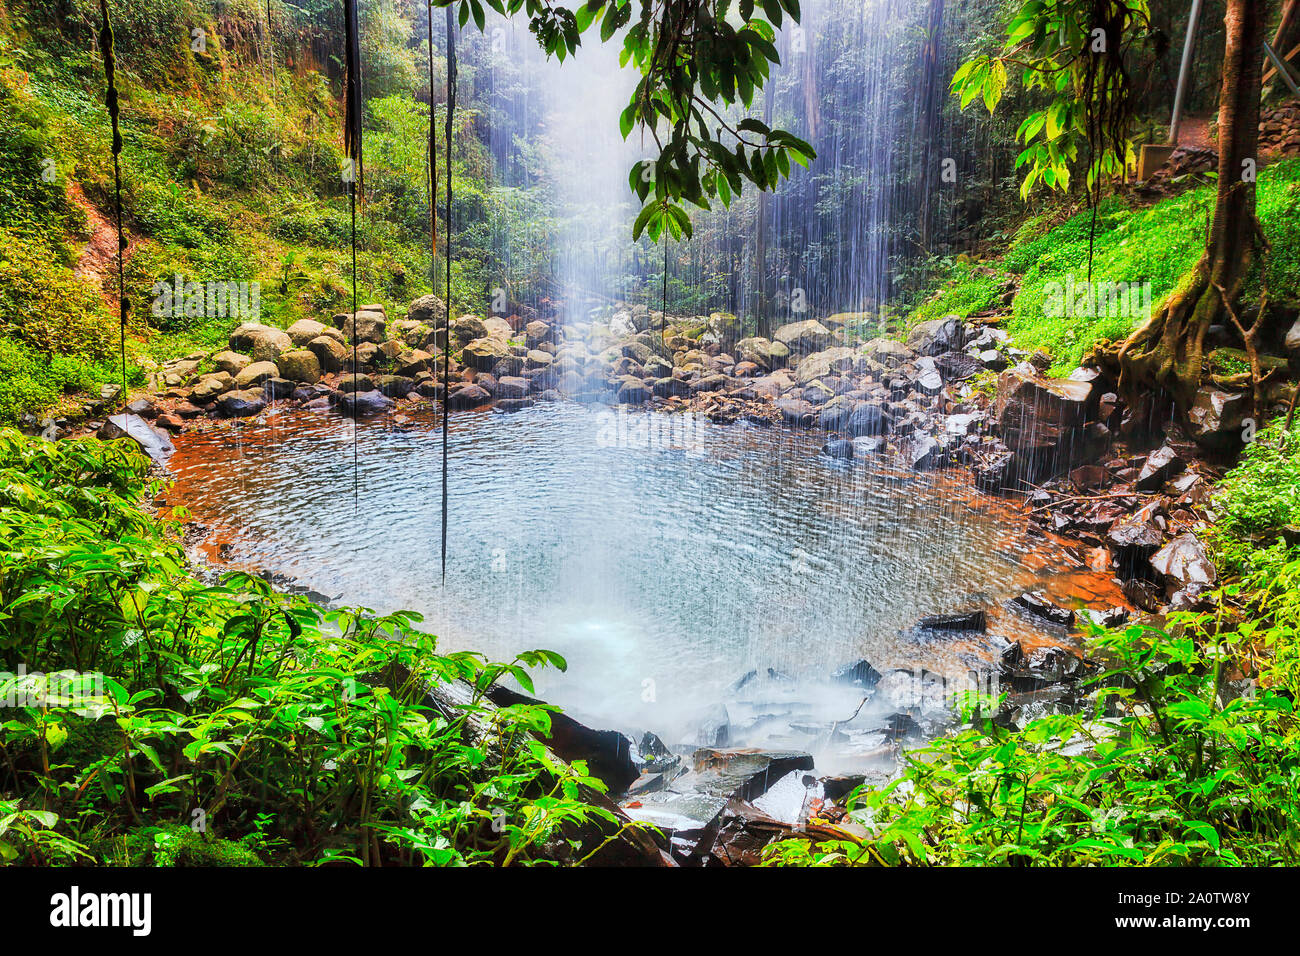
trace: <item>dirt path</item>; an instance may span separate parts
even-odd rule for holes
[[[76,277],[95,283],[108,306],[117,310],[116,275],[117,232],[114,222],[96,207],[86,196],[78,183],[69,180],[67,191],[68,199],[84,211],[91,233],[90,238],[82,250],[74,270]],[[130,238],[123,259],[128,261],[133,252],[136,241]]]

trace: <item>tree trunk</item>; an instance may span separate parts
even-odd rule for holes
[[[1254,176],[1257,152],[1264,33],[1268,17],[1268,0],[1227,0],[1225,53],[1219,115],[1219,179],[1214,215],[1204,254],[1192,272],[1166,300],[1161,310],[1130,336],[1120,348],[1121,383],[1131,399],[1158,387],[1173,398],[1179,417],[1185,417],[1201,381],[1206,333],[1212,323],[1225,317],[1235,305],[1254,260],[1255,241],[1260,233],[1255,212],[1256,194]]]

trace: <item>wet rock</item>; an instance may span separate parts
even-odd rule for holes
[[[780,413],[783,420],[788,424],[800,427],[811,427],[816,420],[816,413],[813,405],[804,399],[786,398],[775,401],[775,407]]]
[[[1215,584],[1217,580],[1216,571],[1202,545],[1195,535],[1189,533],[1177,536],[1152,556],[1150,562],[1153,568],[1165,578],[1173,591],[1192,591],[1199,593]]]
[[[928,435],[917,435],[903,444],[899,452],[910,468],[917,471],[930,470],[942,467],[947,461],[947,446],[936,438]]]
[[[306,349],[314,355],[322,374],[331,374],[341,370],[349,353],[345,345],[337,339],[331,336],[323,335],[312,339],[306,345]]]
[[[1064,629],[1074,624],[1075,616],[1073,611],[1055,605],[1040,591],[1024,593],[1006,602],[1006,608],[1034,618],[1048,625]]]
[[[592,729],[562,712],[551,713],[551,730],[548,736],[539,736],[554,752],[566,761],[585,760],[592,775],[602,780],[609,788],[611,793],[622,793],[641,775],[632,758],[632,741],[617,731]],[[488,698],[500,708],[519,704],[540,705],[545,703],[496,683],[487,693]]]
[[[174,453],[175,449],[166,433],[154,427],[138,415],[131,413],[110,416],[96,433],[99,440],[108,441],[129,437],[151,459],[159,464],[164,463]]]
[[[197,406],[203,406],[213,401],[221,394],[233,385],[233,380],[230,374],[223,372],[202,376],[189,394],[189,400]]]
[[[784,325],[777,329],[773,337],[774,341],[784,346],[792,352],[807,354],[824,350],[832,342],[832,333],[818,321],[810,319]]]
[[[823,445],[820,453],[834,459],[847,460],[852,459],[854,454],[854,446],[852,441],[848,440],[832,440]]]
[[[785,364],[791,353],[789,347],[779,342],[773,342],[763,337],[753,337],[740,340],[737,344],[735,351],[739,358],[752,363],[767,371],[775,370]]]
[[[795,368],[796,380],[800,385],[806,385],[816,380],[833,374],[852,370],[858,354],[852,349],[844,347],[828,348],[828,349],[810,354],[801,359]]]
[[[1069,477],[1072,485],[1076,491],[1081,492],[1093,491],[1108,485],[1111,476],[1104,466],[1093,464],[1087,464],[1074,469],[1070,472]]]
[[[337,408],[341,414],[351,417],[356,417],[388,411],[394,407],[394,403],[392,399],[375,390],[366,391],[339,392]]]
[[[340,392],[363,392],[375,390],[375,384],[369,374],[361,372],[354,374],[348,371],[339,379],[338,388]]]
[[[864,688],[870,688],[876,686],[883,677],[867,660],[859,660],[850,664],[845,665],[832,673],[831,678],[832,682],[847,684]]]
[[[885,446],[885,438],[878,436],[866,436],[852,439],[854,450],[854,458],[861,459],[879,453]]]
[[[413,377],[422,372],[433,372],[437,367],[437,361],[435,356],[422,349],[411,349],[411,350],[400,353],[394,362],[393,369],[396,374]]]
[[[695,720],[687,742],[697,746],[712,747],[726,747],[730,738],[730,717],[725,706],[721,704],[715,704]]]
[[[950,316],[920,323],[912,329],[908,336],[907,345],[921,355],[932,356],[963,349],[966,343],[966,328],[961,319],[955,316]]]
[[[325,324],[311,319],[300,319],[289,326],[286,332],[292,343],[297,346],[304,346],[313,339],[326,334],[329,329]]]
[[[996,405],[996,417],[1002,441],[1014,453],[1013,469],[1019,477],[1032,482],[1062,472],[1072,464],[1081,451],[1082,431],[1093,386],[1088,382],[1045,378],[1027,366],[1021,365],[1005,371],[1000,375]]]
[[[922,630],[931,630],[969,632],[984,632],[987,627],[987,617],[984,609],[977,609],[953,614],[945,614],[925,616],[918,620],[916,627]]]
[[[1107,539],[1117,549],[1126,553],[1143,552],[1148,555],[1152,553],[1164,543],[1164,532],[1156,522],[1155,517],[1160,507],[1160,501],[1153,501],[1131,514],[1123,516],[1112,525],[1107,533]]]
[[[692,755],[693,770],[674,785],[680,788],[690,789],[713,796],[721,796],[751,801],[765,794],[770,786],[790,772],[812,770],[813,757],[807,752],[766,750],[755,748],[699,748]]]
[[[233,384],[238,389],[245,389],[262,384],[265,380],[280,376],[280,370],[274,362],[264,361],[259,361],[251,364],[235,376]]]
[[[451,391],[447,401],[449,408],[456,410],[465,410],[481,406],[490,402],[492,397],[488,391],[478,384],[463,384]]]
[[[399,375],[379,375],[374,378],[375,387],[384,395],[390,398],[402,398],[415,390],[416,384],[414,380],[408,377]]]
[[[1121,607],[1113,607],[1101,610],[1085,609],[1080,612],[1082,616],[1098,627],[1109,628],[1117,627],[1127,622],[1130,616],[1129,610]]]
[[[824,799],[839,804],[843,804],[849,795],[866,781],[865,774],[840,774],[836,775],[820,778]]]
[[[864,343],[861,349],[864,356],[869,360],[889,368],[896,368],[916,358],[916,353],[910,348],[902,343],[895,340],[884,338],[877,338]]]
[[[239,417],[249,417],[259,414],[265,407],[266,403],[262,389],[239,389],[226,392],[217,399],[217,409],[220,415],[230,418]]]
[[[984,370],[985,366],[980,359],[961,352],[948,352],[940,355],[935,359],[936,367],[945,382],[961,382],[969,380]]]
[[[1203,387],[1195,394],[1194,402],[1187,412],[1189,437],[1205,448],[1222,451],[1235,450],[1241,446],[1244,422],[1250,403],[1250,396],[1243,392],[1227,392],[1213,387]]]
[[[631,376],[626,376],[619,385],[617,392],[617,399],[620,404],[641,404],[649,400],[652,394],[651,389],[641,380]]]
[[[503,358],[511,354],[508,345],[498,337],[480,337],[468,343],[462,351],[462,360],[464,364],[478,371],[489,372]]]
[[[879,405],[868,403],[857,403],[852,408],[845,421],[841,430],[852,437],[882,435],[888,430],[888,421],[883,410]]]
[[[314,384],[320,380],[321,374],[321,369],[319,361],[315,353],[307,349],[297,349],[288,351],[282,354],[277,364],[281,376],[292,381],[307,384]]]
[[[285,378],[276,376],[265,380],[261,386],[264,398],[268,401],[290,398],[297,388],[297,383]]]
[[[445,322],[447,314],[446,304],[437,295],[429,294],[418,298],[411,302],[407,311],[407,319],[412,321],[435,326],[441,325]]]
[[[1149,491],[1158,490],[1172,477],[1184,468],[1184,463],[1172,447],[1166,445],[1151,453],[1141,467],[1135,486],[1138,490]]]

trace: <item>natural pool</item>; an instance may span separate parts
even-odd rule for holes
[[[569,659],[569,672],[541,674],[537,692],[595,726],[654,730],[670,743],[687,740],[695,719],[724,702],[737,720],[735,681],[752,668],[790,676],[780,693],[787,718],[760,738],[766,744],[788,743],[788,724],[803,714],[845,719],[861,695],[824,681],[835,668],[864,658],[880,671],[904,667],[957,680],[987,668],[1008,639],[1032,645],[1070,640],[1045,634],[1000,607],[1005,598],[1040,587],[1059,602],[1105,606],[1122,601],[1109,577],[1084,571],[1065,543],[1029,534],[1017,503],[977,493],[961,471],[917,474],[901,469],[887,457],[839,463],[817,453],[824,438],[814,433],[744,424],[720,426],[685,416],[549,403],[514,413],[453,413],[450,432],[450,524],[446,586],[440,582],[441,430],[435,412],[364,421],[355,426],[332,415],[275,407],[259,422],[213,424],[178,437],[170,504],[183,504],[212,532],[203,545],[211,559],[272,571],[340,603],[419,610],[447,649],[475,649],[497,659],[534,646],[555,649]],[[977,607],[989,609],[989,633],[918,636],[910,629],[920,616]],[[771,702],[748,705],[754,727],[761,712],[782,710]]]

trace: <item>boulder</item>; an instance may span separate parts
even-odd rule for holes
[[[447,311],[445,303],[436,295],[430,294],[418,298],[411,302],[407,311],[407,319],[420,323],[435,326],[441,325],[445,322]]]
[[[206,405],[214,400],[233,385],[232,375],[223,371],[202,376],[190,392],[189,401],[198,406]]]
[[[358,310],[355,314],[345,313],[335,317],[336,322],[347,340],[357,344],[365,342],[374,343],[383,343],[387,337],[387,321],[383,312]]]
[[[765,370],[770,371],[784,364],[790,355],[790,349],[784,344],[759,337],[744,338],[735,344],[735,352],[742,360],[750,362]]]
[[[367,390],[368,391],[339,392],[337,408],[341,414],[351,417],[357,417],[386,411],[394,407],[394,402],[379,391]]]
[[[217,400],[218,412],[225,417],[249,417],[260,413],[265,407],[266,403],[263,391],[259,389],[239,389],[226,392]]]
[[[511,354],[508,345],[498,337],[483,336],[469,342],[462,351],[462,360],[464,364],[478,371],[489,372],[499,360]],[[470,316],[456,321],[460,323],[466,318],[472,319],[482,325],[475,317]]]
[[[867,660],[858,660],[858,661],[845,665],[832,673],[831,678],[832,682],[848,684],[864,688],[874,687],[882,679],[882,675]]]
[[[940,319],[931,320],[920,323],[911,330],[908,336],[907,345],[922,355],[933,356],[952,351],[958,351],[965,347],[967,339],[966,326],[958,316],[947,316]]]
[[[415,377],[419,372],[434,371],[436,359],[432,354],[421,349],[413,349],[399,354],[394,361],[394,370],[397,374]]]
[[[773,339],[794,353],[807,354],[823,350],[832,342],[832,333],[818,321],[810,319],[784,325],[777,329]]]
[[[1199,593],[1217,582],[1216,571],[1203,546],[1194,534],[1187,533],[1173,539],[1151,557],[1150,563],[1154,569],[1166,578],[1170,590]]]
[[[586,761],[590,773],[605,783],[611,793],[623,793],[641,774],[632,758],[633,741],[616,730],[599,730],[588,727],[561,711],[550,714],[550,734],[538,737],[556,754],[568,762],[579,760]],[[504,707],[520,704],[541,706],[544,702],[495,683],[487,693],[488,699],[498,706]]]
[[[488,333],[487,327],[479,317],[471,314],[466,314],[454,320],[451,325],[453,339],[456,343],[463,344],[487,337]]]
[[[835,459],[839,459],[843,460],[852,459],[854,454],[854,448],[853,443],[849,440],[840,439],[827,442],[821,449],[822,454]]]
[[[450,392],[447,402],[449,408],[456,410],[462,410],[474,408],[490,403],[492,396],[488,391],[479,385],[475,384],[466,384]]]
[[[958,613],[926,616],[917,621],[916,628],[922,630],[970,632],[983,633],[987,628],[987,617],[984,609],[977,609]]]
[[[1166,445],[1149,454],[1141,468],[1135,486],[1138,490],[1153,491],[1160,489],[1165,483],[1184,468],[1184,462],[1170,446]]]
[[[403,398],[415,390],[416,382],[410,377],[399,375],[386,374],[374,377],[375,386],[384,396],[395,399]]]
[[[1197,391],[1193,403],[1187,413],[1189,437],[1205,448],[1218,451],[1231,451],[1240,448],[1243,443],[1243,432],[1244,422],[1250,407],[1250,396],[1244,392],[1228,392],[1214,387],[1203,387]]]
[[[250,356],[232,351],[224,350],[214,354],[211,359],[214,366],[219,370],[233,376],[237,374],[253,362]]]
[[[313,351],[306,349],[297,349],[283,353],[278,361],[279,374],[283,377],[297,383],[314,384],[321,379],[321,369],[319,361]]]
[[[801,359],[796,367],[796,380],[798,384],[805,385],[835,373],[851,371],[858,356],[854,350],[846,347],[837,347],[810,354]]]
[[[306,347],[315,357],[322,373],[329,374],[340,371],[349,354],[345,345],[332,336],[322,335],[309,341]]]
[[[282,330],[257,323],[241,323],[229,337],[230,349],[238,353],[247,353],[253,362],[275,362],[281,353],[292,348],[293,343],[289,336]]]
[[[916,354],[912,349],[902,343],[892,339],[884,338],[875,338],[865,343],[861,349],[866,358],[888,368],[895,368],[915,358]]]
[[[750,801],[762,796],[776,781],[793,771],[807,771],[813,768],[813,758],[809,753],[798,751],[781,751],[752,748],[727,748],[705,747],[695,750],[692,758],[693,768],[690,774],[673,783],[676,788],[693,790],[712,796],[734,798]]]
[[[322,323],[311,319],[301,319],[290,325],[286,332],[294,345],[303,346],[319,336],[323,335],[328,331],[328,327]]]
[[[259,385],[267,379],[280,376],[280,370],[274,362],[266,361],[257,361],[248,366],[234,377],[234,386],[238,389],[247,389],[253,386]]]
[[[1051,602],[1041,590],[1022,594],[1006,602],[1005,606],[1009,609],[1021,614],[1031,617],[1045,624],[1060,628],[1066,628],[1073,624],[1075,617],[1073,611],[1058,606]]]
[[[1002,440],[1015,456],[1013,469],[1019,477],[1034,482],[1069,469],[1083,449],[1083,428],[1093,387],[1092,383],[1042,377],[1030,366],[1022,364],[1007,370],[1000,376],[995,410]]]
[[[105,441],[127,438],[131,440],[151,459],[157,463],[162,464],[174,453],[175,449],[166,433],[154,427],[138,415],[127,413],[112,416],[106,420],[97,433],[99,439]]]
[[[496,398],[510,400],[526,398],[530,391],[530,384],[527,378],[513,376],[507,376],[499,379],[494,393]]]

